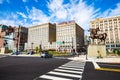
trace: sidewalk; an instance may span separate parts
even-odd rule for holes
[[[98,62],[111,63],[120,63],[120,56],[115,57],[117,56],[115,56],[103,58],[91,58],[87,57],[87,60],[86,59],[86,55],[81,55],[78,57],[79,56],[74,57],[70,57],[66,59],[72,60],[76,60],[85,61],[92,61]],[[35,55],[25,55],[27,54],[14,55],[8,54],[10,55],[5,55],[8,56],[16,56],[29,57],[39,57],[41,56]]]
[[[79,56],[68,58],[68,59],[72,60],[76,60],[88,61],[93,61],[98,62],[111,63],[120,63],[120,56],[118,57],[112,57],[100,58],[91,58],[87,57],[87,60],[86,59],[86,55],[81,55],[78,57]]]

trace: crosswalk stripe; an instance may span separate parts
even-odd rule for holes
[[[52,74],[65,76],[74,77],[79,78],[83,77],[81,75],[77,75],[65,73],[57,72],[50,71],[49,74]]]
[[[71,66],[60,66],[62,67],[71,68],[80,69],[84,69],[84,67],[78,66],[79,67]]]
[[[0,58],[3,58],[7,56],[5,56],[0,56]]]
[[[53,76],[47,75],[43,75],[38,78],[41,78],[49,79],[56,80],[71,80],[73,79],[62,78]]]
[[[58,69],[53,70],[55,71],[59,71],[68,72],[81,74],[83,73],[79,71],[74,71],[66,70]]]
[[[57,67],[63,69],[75,70],[79,70],[83,71],[83,69],[79,69],[67,67],[60,66],[62,67]]]
[[[75,79],[78,80],[79,79],[80,80],[82,77],[83,69],[84,71],[85,62],[80,62],[73,61],[69,62],[55,69],[54,70],[47,73],[43,75],[38,77],[38,79],[47,79],[50,80],[48,79],[53,80],[71,80]],[[35,80],[37,80],[36,78]]]

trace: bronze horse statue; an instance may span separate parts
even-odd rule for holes
[[[95,29],[90,29],[89,32],[90,32],[90,36],[89,36],[93,41],[94,44],[94,39],[98,39],[102,42],[103,40],[105,45],[106,36],[107,38],[107,33],[98,34],[97,32],[100,31],[99,27]]]

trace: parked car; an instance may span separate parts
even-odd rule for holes
[[[54,55],[50,54],[46,51],[47,52],[43,52],[41,55],[41,58],[52,58],[53,56]]]
[[[34,51],[30,51],[26,54],[30,54],[30,55],[34,54]]]
[[[13,51],[12,55],[19,55],[21,53],[18,51]]]

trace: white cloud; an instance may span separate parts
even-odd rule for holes
[[[7,20],[2,20],[0,21],[2,24],[15,26],[14,23],[15,25],[15,21],[13,20],[9,20],[5,19]]]
[[[32,11],[31,9],[28,15],[28,18],[32,20],[33,23],[37,23],[35,22],[41,23],[48,22],[49,21],[49,17],[45,15],[42,11],[34,7],[33,6]]]
[[[27,14],[26,14],[22,12],[17,12],[17,14],[15,13],[11,15],[6,16],[6,20],[1,20],[3,24],[6,23],[6,24],[15,25],[20,25],[27,26],[39,24],[49,22],[58,22],[56,23],[64,21],[75,20],[83,29],[88,30],[89,28],[89,21],[96,18],[100,17],[104,17],[115,16],[120,15],[120,4],[119,2],[116,6],[116,8],[112,9],[110,8],[105,11],[102,13],[100,12],[100,8],[95,10],[94,5],[88,5],[82,0],[70,0],[70,3],[68,3],[64,4],[64,0],[49,0],[48,5],[47,3],[48,11],[49,16],[46,14],[41,10],[34,7],[31,8],[33,9],[29,9],[27,6],[25,7],[26,9]],[[19,20],[20,15],[23,19],[21,20]],[[29,0],[24,0],[22,1],[26,2]],[[39,0],[34,0],[37,1]],[[0,0],[1,1],[3,0]],[[12,18],[9,18],[10,17]]]
[[[58,22],[62,21],[75,20],[82,28],[86,30],[87,29],[89,28],[89,21],[97,16],[98,15],[97,11],[98,13],[99,9],[95,10],[94,8],[95,7],[91,5],[89,6],[84,2],[81,0],[71,0],[71,2],[67,4],[63,4],[63,0],[50,0],[50,2],[48,2],[48,7],[52,17],[51,18],[50,20],[54,20]]]
[[[115,9],[111,9],[111,13],[108,15],[112,16],[116,16],[120,15],[120,3],[118,3],[116,8]]]
[[[116,4],[116,7],[113,9],[110,8],[105,11],[98,16],[99,17],[107,17],[120,16],[120,3]]]
[[[28,18],[27,17],[24,13],[20,12],[18,12],[16,13],[20,15],[24,18]]]
[[[90,20],[92,20],[99,17],[107,17],[112,16],[110,17],[115,16],[116,16],[120,15],[120,3],[116,5],[116,8],[112,9],[111,8],[102,13],[100,12],[100,8],[96,9],[95,10],[94,5],[88,5],[84,2],[86,1],[80,0],[70,0],[70,3],[64,4],[62,3],[65,1],[61,0],[50,0],[48,3],[48,7],[51,15],[50,16],[50,21],[56,22],[56,21],[58,22],[71,20],[75,20],[81,27],[87,31],[89,29],[90,25],[89,26]]]
[[[63,5],[63,0],[52,0],[48,3],[48,7],[51,15],[51,19],[54,18],[53,21],[54,19],[58,21],[61,19],[61,20],[65,20],[67,17],[67,10],[65,9],[66,7],[65,6],[67,5]]]

